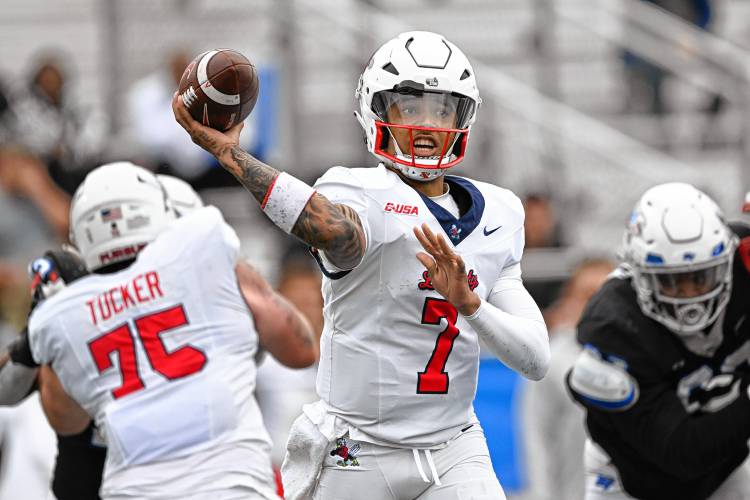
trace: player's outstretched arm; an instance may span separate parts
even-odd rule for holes
[[[0,354],[0,406],[15,405],[21,402],[33,392],[38,373],[38,367],[32,358],[28,338],[28,333],[25,328],[10,345],[7,352]]]
[[[91,421],[90,417],[81,406],[68,395],[63,388],[61,383],[55,372],[48,365],[44,365],[40,368],[39,375],[40,393],[43,410],[52,428],[59,434],[64,436],[69,435],[80,434],[87,428]]]
[[[236,266],[236,272],[241,291],[252,313],[261,346],[275,357],[281,363],[292,368],[304,368],[316,362],[318,358],[318,347],[316,337],[309,322],[296,308],[280,295],[248,264],[241,263]]]
[[[286,173],[282,173],[250,155],[239,146],[239,136],[242,129],[242,122],[224,133],[205,126],[193,119],[176,93],[172,103],[176,120],[188,133],[195,143],[216,157],[223,167],[235,176],[238,180],[253,196],[270,219],[285,231],[292,234],[309,245],[324,251],[331,263],[343,270],[353,269],[361,260],[365,252],[366,242],[364,230],[356,212],[345,205],[334,204],[308,186]]]
[[[34,391],[37,379],[39,365],[34,361],[31,351],[28,334],[28,330],[25,328],[8,347],[8,351],[0,354],[0,406],[18,404]],[[63,289],[67,283],[74,281],[88,273],[83,262],[75,254],[62,250],[50,250],[41,257],[32,261],[29,267],[30,276],[32,283],[32,311],[40,303]]]
[[[550,355],[547,331],[541,313],[533,300],[523,286],[520,277],[520,265],[517,275],[510,275],[498,281],[492,289],[487,302],[483,300],[469,288],[464,262],[450,247],[442,236],[434,234],[424,223],[421,228],[414,228],[415,235],[425,250],[417,254],[418,260],[425,266],[435,289],[461,313],[497,358],[504,362],[507,366],[533,381],[543,379],[549,367]]]

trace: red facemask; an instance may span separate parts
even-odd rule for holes
[[[396,124],[376,121],[376,136],[374,153],[382,156],[398,164],[412,167],[432,170],[447,169],[461,162],[465,154],[468,135],[468,129],[443,128],[411,125]],[[434,156],[429,158],[425,157],[420,161],[420,157],[415,154],[414,141],[414,131],[424,131],[446,133],[436,164]],[[395,141],[395,139],[390,132],[389,128],[407,129],[409,133],[409,151],[401,152],[411,158],[400,157],[383,149],[385,133],[389,135],[389,139]],[[454,159],[448,160],[452,152],[456,150],[455,144],[459,144]],[[458,138],[451,145],[451,134],[458,134]]]

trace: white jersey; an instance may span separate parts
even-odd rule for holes
[[[321,356],[317,382],[318,395],[330,406],[332,411],[351,425],[350,433],[353,438],[409,447],[431,447],[447,441],[475,418],[472,403],[476,392],[479,361],[478,337],[461,315],[433,289],[416,254],[423,250],[412,229],[426,222],[434,232],[443,235],[465,262],[470,287],[485,300],[503,269],[520,262],[523,246],[523,209],[519,199],[509,191],[489,184],[453,176],[446,176],[452,196],[471,208],[459,219],[403,182],[398,175],[382,166],[375,168],[353,169],[334,167],[318,180],[315,189],[334,203],[346,204],[357,211],[366,233],[367,247],[363,261],[351,272],[333,272],[329,263],[323,285],[325,326],[321,342]]]
[[[141,498],[184,498],[204,492],[247,487],[273,495],[273,478],[270,459],[270,443],[254,395],[258,338],[250,312],[240,292],[234,270],[240,241],[215,207],[202,208],[174,222],[172,226],[141,251],[133,265],[117,273],[83,277],[38,307],[30,318],[29,337],[34,360],[52,365],[66,391],[95,419],[108,447],[102,490],[104,496],[114,495]]]

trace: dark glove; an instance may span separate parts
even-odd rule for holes
[[[68,284],[89,273],[80,257],[73,253],[65,250],[52,250],[31,262],[28,269],[31,280],[32,310],[42,301],[50,297],[64,288]]]
[[[31,353],[27,328],[24,328],[17,338],[8,347],[10,359],[15,363],[21,364],[30,368],[34,368],[39,366],[34,360]]]

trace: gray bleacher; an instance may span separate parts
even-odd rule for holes
[[[638,192],[650,184],[669,179],[679,170],[682,178],[708,186],[727,210],[739,204],[742,187],[741,115],[735,106],[717,124],[718,146],[704,152],[698,143],[708,117],[700,110],[709,94],[678,78],[669,83],[669,105],[674,112],[663,118],[640,114],[623,114],[624,89],[620,46],[587,29],[592,26],[617,34],[624,24],[588,0],[559,0],[553,4],[568,15],[545,17],[539,7],[551,4],[542,0],[332,0],[277,2],[270,0],[65,0],[5,0],[0,15],[0,78],[17,84],[37,49],[54,46],[69,52],[77,73],[76,92],[82,99],[111,114],[119,109],[118,99],[134,81],[152,71],[174,47],[185,46],[196,52],[219,46],[236,48],[262,64],[283,68],[291,54],[296,62],[293,80],[281,78],[285,85],[281,103],[280,146],[272,158],[277,164],[309,178],[333,164],[368,165],[373,162],[362,146],[360,129],[353,116],[355,79],[375,46],[405,27],[438,30],[457,43],[476,63],[541,91],[583,113],[588,119],[637,139],[635,143],[612,140],[610,134],[570,141],[570,131],[558,135],[527,116],[533,101],[520,113],[488,90],[495,82],[494,73],[478,74],[485,101],[472,134],[470,154],[460,172],[501,183],[521,192],[541,187],[553,189],[575,245],[612,248],[619,238],[620,226]],[[716,33],[740,43],[750,38],[750,4],[743,0],[717,0]],[[663,155],[649,153],[662,148],[687,166],[684,170],[664,167]],[[541,34],[544,50],[536,50],[535,33]],[[555,114],[543,118],[549,122],[568,121]],[[370,16],[371,4],[386,16]],[[284,51],[284,40],[293,42],[294,51]]]

